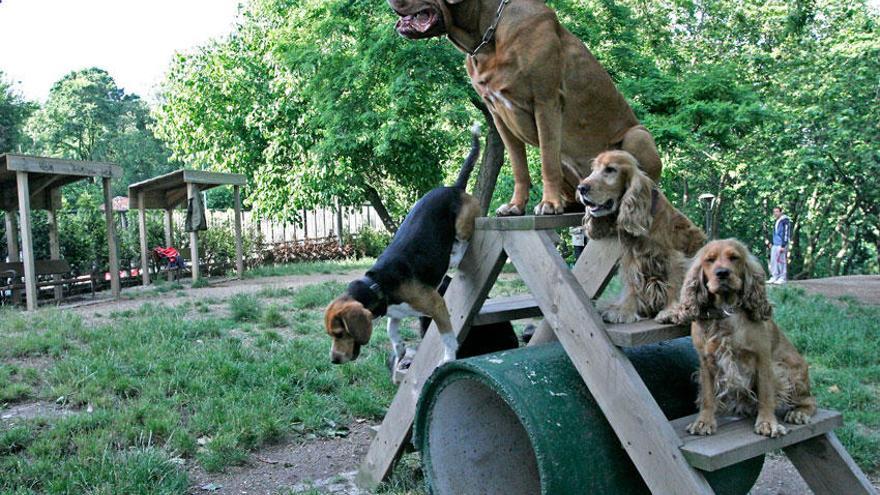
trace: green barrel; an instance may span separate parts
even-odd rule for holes
[[[425,384],[415,417],[414,443],[421,452],[424,471],[434,495],[496,494],[501,495],[633,494],[650,493],[560,344],[553,343],[453,361],[439,368]],[[699,364],[689,338],[624,351],[669,420],[695,413],[696,385],[692,378]],[[716,494],[746,494],[755,482],[763,465],[763,456],[706,475]]]

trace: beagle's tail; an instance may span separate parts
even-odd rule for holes
[[[471,128],[472,142],[471,149],[465,161],[457,179],[453,187],[465,191],[469,178],[479,156],[480,148],[480,124],[475,122]]]

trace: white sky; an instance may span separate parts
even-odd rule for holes
[[[240,0],[0,0],[0,67],[28,99],[44,102],[52,84],[70,71],[95,66],[105,69],[125,91],[152,100],[155,85],[160,82],[176,51],[183,51],[231,32]]]

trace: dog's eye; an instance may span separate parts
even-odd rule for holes
[[[740,257],[736,255],[733,255],[729,256],[729,258],[731,261],[736,261],[740,259]]]
[[[618,170],[614,167],[607,167],[604,169],[604,173],[609,174],[618,172],[616,171]]]
[[[705,258],[705,261],[709,263],[712,263],[716,261],[716,259],[714,256],[710,256]]]

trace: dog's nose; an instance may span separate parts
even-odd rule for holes
[[[715,276],[720,279],[725,279],[729,278],[731,271],[730,269],[726,268],[720,268],[715,270]]]
[[[581,184],[577,186],[577,190],[581,195],[585,195],[589,192],[590,188],[591,187],[587,184]]]

